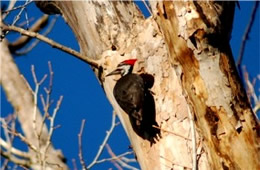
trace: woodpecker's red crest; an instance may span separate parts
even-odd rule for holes
[[[117,65],[117,69],[106,75],[107,76],[115,75],[117,74],[121,74],[121,76],[124,76],[130,73],[132,73],[133,68],[135,63],[137,60],[138,59],[128,59],[130,60],[125,60],[120,63]]]
[[[134,66],[134,65],[137,60],[138,59],[128,59],[130,60],[121,61],[123,62],[119,63],[119,65],[125,65],[126,64]]]

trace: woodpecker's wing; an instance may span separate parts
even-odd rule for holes
[[[136,74],[129,74],[119,79],[115,86],[113,91],[115,98],[122,109],[130,116],[136,116],[136,119],[142,120],[142,115],[138,115],[136,114],[141,114],[144,101],[145,94],[144,89],[144,82],[142,77]]]

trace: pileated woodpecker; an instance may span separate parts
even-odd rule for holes
[[[145,95],[144,82],[143,78],[139,75],[137,74],[133,74],[132,72],[134,65],[137,60],[135,59],[130,59],[122,62],[118,64],[117,69],[113,71],[107,75],[105,76],[109,76],[119,74],[121,75],[121,77],[117,82],[113,90],[113,93],[116,100],[122,109],[128,114],[131,121],[132,125],[134,124],[134,127],[138,128],[141,124],[141,123],[143,116],[142,114],[143,110],[143,106]]]
[[[130,59],[122,62],[118,64],[117,69],[105,76],[109,76],[119,74],[122,76],[117,82],[113,90],[114,96],[117,102],[124,111],[128,114],[133,130],[140,136],[145,139],[147,139],[154,143],[154,138],[157,138],[157,133],[160,137],[160,131],[158,128],[154,128],[154,126],[158,126],[155,120],[155,105],[154,100],[150,92],[149,88],[151,88],[153,84],[153,77],[147,74],[145,76],[144,74],[140,75],[132,73],[134,65],[137,60],[135,59]],[[152,77],[152,84],[151,81],[151,77]]]

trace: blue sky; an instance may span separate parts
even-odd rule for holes
[[[72,56],[55,49],[44,43],[41,43],[25,56],[16,56],[15,60],[21,72],[27,79],[34,89],[34,85],[31,72],[31,64],[35,65],[37,77],[40,79],[44,74],[48,73],[48,61],[51,61],[54,74],[53,90],[52,99],[56,102],[62,94],[64,98],[56,119],[56,125],[62,126],[54,131],[53,140],[54,146],[58,149],[62,149],[63,153],[67,159],[70,167],[72,168],[72,158],[76,159],[78,168],[81,170],[78,157],[78,135],[82,119],[86,119],[86,123],[83,138],[83,146],[84,158],[87,164],[92,161],[97,151],[105,136],[105,131],[109,129],[111,122],[112,112],[112,108],[90,67]],[[259,72],[259,9],[245,50],[244,60],[242,64],[246,66],[251,78],[256,77]],[[238,55],[242,36],[249,20],[253,2],[240,2],[240,11],[236,7],[236,11],[232,34],[231,45],[235,60]],[[79,47],[74,35],[66,23],[59,16],[54,28],[48,36],[56,41],[79,51]],[[127,151],[130,144],[124,131],[119,124],[115,129],[108,143],[116,154],[120,154]],[[13,113],[13,109],[7,101],[1,86],[1,114],[2,118],[8,114]],[[38,18],[42,13],[32,3],[28,9],[28,17]],[[110,162],[97,165],[92,169],[107,169],[111,167],[115,169]],[[7,37],[12,40],[18,35],[16,34],[11,34]],[[21,147],[21,143],[17,139],[14,146]],[[109,157],[105,149],[102,158]],[[255,90],[259,90],[259,81],[257,81]],[[42,87],[47,86],[49,81],[46,81]],[[24,22],[24,15],[20,20]],[[43,87],[39,93],[43,93]],[[11,14],[8,21],[13,17]]]

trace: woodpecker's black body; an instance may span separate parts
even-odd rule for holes
[[[128,114],[133,130],[140,136],[145,139],[150,140],[152,144],[155,142],[153,138],[157,138],[158,133],[160,137],[160,130],[153,127],[154,126],[158,126],[155,120],[155,103],[153,97],[150,92],[149,88],[151,88],[153,84],[153,77],[151,76],[134,74],[132,73],[133,67],[137,59],[132,59],[130,60],[126,60],[117,65],[117,69],[107,75],[108,76],[117,74],[121,74],[121,78],[117,81],[113,91],[114,96],[116,100],[122,109]],[[152,77],[152,82],[148,79]]]
[[[116,100],[122,109],[130,116],[137,126],[140,126],[143,117],[142,112],[143,114],[143,108],[144,100],[145,96],[144,81],[142,77],[136,74],[129,73],[118,80],[114,88],[113,93],[115,97]]]

